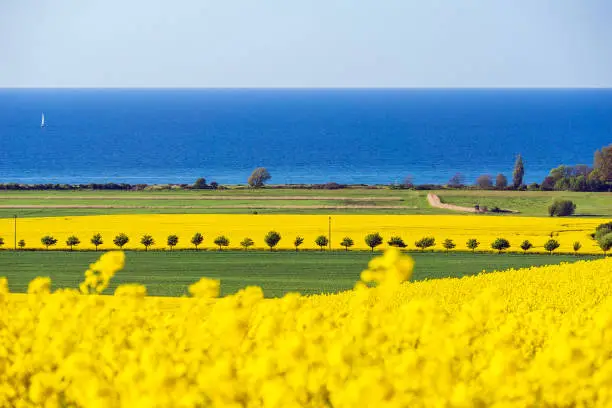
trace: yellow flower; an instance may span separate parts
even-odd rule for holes
[[[51,279],[48,277],[37,277],[29,283],[27,293],[30,294],[35,294],[39,295],[44,294],[49,294],[51,286]]]
[[[220,281],[215,279],[201,278],[199,281],[189,286],[188,290],[191,296],[198,298],[218,298],[220,291]]]

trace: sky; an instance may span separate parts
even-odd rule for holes
[[[0,87],[202,87],[206,88],[345,87],[443,87],[612,87],[612,0],[206,0],[0,0]]]

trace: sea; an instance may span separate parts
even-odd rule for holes
[[[525,162],[525,182],[539,182],[557,165],[592,164],[594,151],[612,142],[612,89],[237,89],[0,89],[0,183],[91,183],[120,182],[136,184],[192,183],[200,177],[223,184],[244,184],[253,169],[262,165],[269,170],[274,184],[320,183],[373,184],[400,183],[409,176],[414,183],[445,183],[458,172],[469,185],[481,174],[504,174],[510,179],[516,155],[521,154]],[[46,126],[40,127],[43,113]]]

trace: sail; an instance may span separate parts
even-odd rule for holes
[[[45,117],[43,112],[41,120],[41,127],[44,127],[45,125]]]

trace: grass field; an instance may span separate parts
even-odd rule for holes
[[[224,190],[168,191],[0,191],[0,219],[14,216],[28,217],[83,215],[173,213],[231,213],[246,214],[256,212],[264,214],[449,214],[449,210],[431,208],[427,202],[427,191],[354,188],[337,190],[267,189],[233,189]],[[577,214],[583,216],[606,217],[612,216],[612,193],[531,192],[497,191],[441,190],[432,192],[439,195],[443,202],[467,206],[477,204],[516,210],[525,216],[546,216],[548,204],[555,198],[569,198],[577,204]]]
[[[147,286],[149,294],[161,296],[179,296],[185,294],[188,286],[204,276],[221,279],[222,294],[234,293],[239,289],[249,285],[261,286],[267,297],[281,296],[288,292],[299,292],[303,294],[327,293],[350,289],[359,278],[359,274],[366,266],[372,255],[364,252],[335,252],[331,253],[303,252],[251,252],[247,254],[239,252],[180,252],[128,252],[125,269],[117,274],[107,292],[111,294],[119,283],[141,283]],[[26,251],[20,252],[0,251],[0,275],[8,278],[11,291],[26,292],[28,282],[38,276],[48,276],[52,278],[54,288],[65,287],[77,287],[87,266],[98,258],[101,253],[89,252],[34,252]],[[413,253],[416,264],[413,279],[418,280],[448,277],[458,277],[475,274],[485,270],[489,271],[549,264],[593,258],[562,255],[534,255],[448,253]]]

